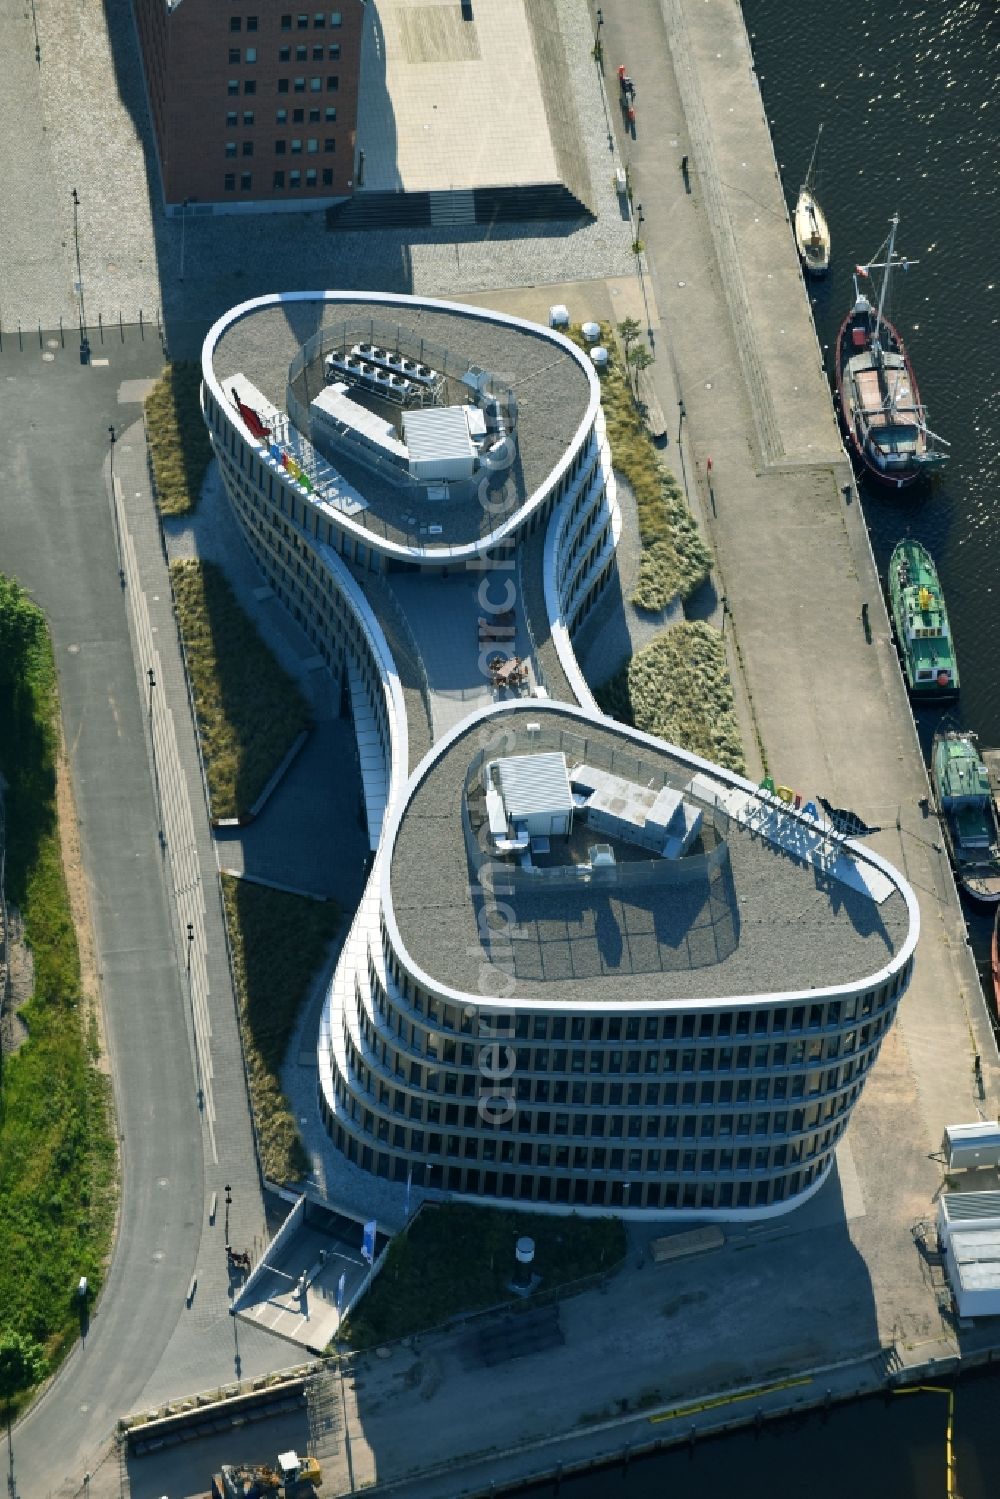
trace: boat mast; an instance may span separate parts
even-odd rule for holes
[[[876,325],[872,342],[872,350],[880,366],[882,362],[882,348],[879,335],[882,324],[884,308],[893,262],[895,233],[899,222],[899,217],[897,212],[890,221],[891,227],[884,267],[884,273],[881,285],[878,306],[876,313]]]
[[[823,124],[821,123],[819,127],[809,165],[804,182],[804,186],[808,189],[812,190],[812,185],[813,171],[822,132]]]

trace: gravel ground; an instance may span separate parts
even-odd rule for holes
[[[87,320],[137,320],[140,308],[151,321],[162,308],[173,352],[194,353],[209,321],[237,301],[268,290],[322,286],[395,289],[439,296],[492,287],[630,274],[633,269],[629,223],[623,221],[613,186],[604,102],[590,50],[591,29],[584,0],[556,0],[599,212],[597,222],[436,230],[378,230],[331,234],[322,213],[189,216],[183,234],[185,280],[179,281],[182,224],[163,215],[134,28],[128,0],[37,0],[38,64],[30,9],[6,7],[0,17],[0,37],[6,61],[6,85],[0,105],[0,166],[8,209],[0,252],[0,316],[5,327],[75,321],[78,312],[71,190],[78,189],[80,254]]]

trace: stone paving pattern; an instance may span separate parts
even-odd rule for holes
[[[0,18],[0,39],[7,66],[5,97],[0,106],[0,174],[9,206],[0,247],[0,318],[5,329],[75,323],[78,316],[71,189],[80,193],[79,234],[87,321],[136,321],[141,308],[151,322],[161,310],[172,352],[195,358],[209,323],[236,302],[270,291],[330,286],[392,289],[447,297],[457,286],[470,289],[627,274],[632,265],[631,235],[616,196],[601,93],[590,53],[592,32],[583,0],[552,0],[561,24],[569,83],[578,101],[581,143],[589,164],[597,219],[594,223],[561,222],[449,229],[327,232],[324,213],[206,216],[192,212],[168,220],[162,210],[141,70],[128,0],[109,0],[102,5],[53,0],[36,8],[41,61],[36,66],[30,9],[7,8]],[[465,149],[464,134],[453,141],[457,160]],[[183,239],[185,279],[179,280]]]

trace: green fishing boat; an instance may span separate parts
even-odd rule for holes
[[[890,561],[888,582],[892,617],[909,691],[915,699],[943,700],[955,697],[959,690],[959,672],[946,609],[935,564],[929,552],[918,541],[908,538],[897,543]]]
[[[931,760],[931,781],[936,806],[950,857],[960,886],[972,899],[985,904],[1000,902],[1000,831],[988,770],[978,751],[976,737],[972,732],[942,728],[934,737]]]

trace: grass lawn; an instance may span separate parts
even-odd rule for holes
[[[196,509],[203,479],[212,455],[210,440],[200,407],[201,367],[196,361],[168,364],[145,401],[145,418],[158,502],[163,515],[184,515]]]
[[[314,901],[264,887],[224,874],[221,878],[236,979],[237,999],[250,1084],[250,1092],[265,1176],[278,1183],[300,1179],[308,1164],[295,1121],[290,1113],[279,1082],[281,1067],[302,1001],[340,925],[340,911],[334,903]]]
[[[642,547],[639,576],[631,601],[637,608],[658,613],[675,597],[688,598],[710,574],[712,555],[701,537],[679,485],[663,464],[638,412],[611,325],[602,326],[602,341],[612,354],[607,371],[601,375],[602,401],[614,469],[625,477],[636,498]],[[570,334],[581,347],[589,347],[576,327]]]
[[[183,639],[203,750],[213,820],[246,815],[308,721],[308,709],[299,689],[273,656],[217,566],[188,559],[173,563],[170,568],[177,613]]]
[[[436,1326],[452,1316],[509,1302],[521,1304],[506,1288],[514,1269],[514,1247],[519,1236],[528,1235],[536,1241],[535,1269],[542,1277],[539,1294],[615,1267],[626,1253],[626,1236],[621,1222],[613,1218],[560,1217],[512,1212],[458,1203],[424,1206],[407,1231],[393,1241],[381,1273],[344,1328],[339,1342],[343,1347],[366,1348]]]
[[[724,642],[719,632],[703,622],[680,622],[637,653],[631,661],[594,693],[602,710],[621,721],[740,772],[745,770],[743,747],[735,716],[732,685],[728,670]]]
[[[79,1333],[77,1282],[86,1274],[93,1297],[98,1292],[112,1239],[117,1199],[117,1170],[109,1081],[94,1065],[97,1055],[96,1026],[85,1033],[78,948],[63,868],[56,809],[56,770],[59,747],[59,707],[53,657],[44,617],[14,583],[0,575],[0,770],[6,781],[6,901],[20,910],[34,963],[34,995],[20,1011],[29,1037],[14,1055],[4,1057],[0,1088],[0,1338],[7,1329],[21,1333],[42,1347],[50,1366],[59,1361]]]

